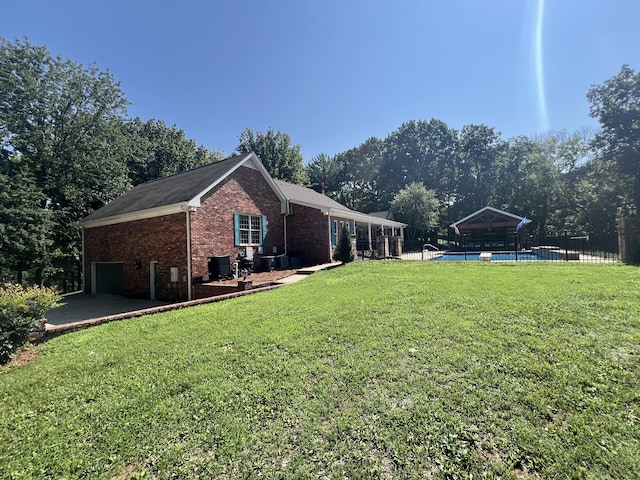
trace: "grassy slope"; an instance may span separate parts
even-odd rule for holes
[[[0,478],[93,478],[164,477],[239,478],[261,474],[266,477],[390,478],[457,477],[465,474],[527,478],[637,478],[640,463],[640,270],[626,266],[549,264],[443,264],[399,262],[368,262],[319,273],[300,283],[271,292],[230,301],[100,326],[55,339],[42,346],[43,353],[29,365],[0,369]]]

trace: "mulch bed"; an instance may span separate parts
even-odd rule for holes
[[[10,360],[8,364],[11,366],[25,365],[34,359],[40,354],[40,350],[35,346],[31,345],[27,345],[20,350],[14,358]]]
[[[247,281],[252,281],[254,287],[261,285],[270,284],[276,281],[294,274],[298,271],[293,269],[291,270],[274,270],[270,272],[258,272],[250,274],[247,278]],[[236,279],[224,280],[209,282],[214,285],[237,285],[238,281],[243,279],[240,277]]]

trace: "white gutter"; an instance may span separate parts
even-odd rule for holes
[[[393,227],[398,228],[403,228],[407,226],[407,224],[400,222],[386,219],[369,215],[354,211],[341,210],[330,208],[331,209],[322,210],[322,213],[326,215],[331,215],[343,218],[352,219],[356,221],[371,223],[378,225]]]
[[[93,220],[82,221],[80,225],[84,228],[90,228],[115,224],[163,216],[182,212],[189,208],[195,208],[188,204],[188,201],[175,204],[152,208],[144,210],[121,214]]]

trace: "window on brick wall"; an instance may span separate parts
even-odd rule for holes
[[[266,244],[266,237],[267,227],[266,216],[238,214],[234,214],[235,243],[237,246],[254,245],[262,245]]]

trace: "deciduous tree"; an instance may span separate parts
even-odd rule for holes
[[[0,38],[0,146],[6,153],[3,158],[13,158],[29,171],[34,183],[33,188],[39,192],[40,208],[50,210],[55,225],[46,235],[51,242],[51,248],[44,257],[52,262],[43,272],[79,270],[80,233],[77,228],[77,221],[93,210],[126,190],[129,184],[126,165],[122,160],[122,148],[125,143],[118,126],[126,113],[127,100],[111,74],[92,65],[88,68],[68,60],[52,56],[45,47],[31,45],[26,39],[12,43]],[[25,244],[34,243],[25,238]]]
[[[175,126],[169,127],[163,121],[153,119],[143,122],[140,118],[136,118],[126,124],[127,133],[131,138],[126,158],[130,178],[133,186],[155,179],[181,172],[223,159],[225,155],[220,151],[207,149],[201,146],[197,146],[195,141],[187,138],[185,132]]]
[[[384,158],[380,171],[380,183],[384,201],[390,201],[396,193],[412,182],[421,182],[427,188],[435,191],[438,198],[443,202],[449,201],[455,189],[455,185],[458,144],[457,132],[439,120],[433,119],[428,122],[423,120],[406,122],[397,130],[389,135],[385,140]]]
[[[255,152],[272,177],[300,185],[309,185],[309,178],[303,164],[303,159],[299,145],[294,145],[289,135],[280,132],[276,132],[271,128],[265,133],[255,133],[249,129],[244,130],[239,138],[239,144],[236,150],[239,154]]]
[[[384,144],[379,138],[371,137],[359,146],[334,156],[340,166],[339,191],[337,200],[350,208],[360,211],[367,212],[378,210],[386,210],[389,202],[381,202],[379,177],[381,165],[383,160]]]
[[[47,260],[52,244],[50,234],[53,227],[51,210],[42,207],[44,198],[42,192],[37,188],[34,175],[20,163],[19,159],[2,159],[0,166],[0,283],[7,282],[22,284],[24,271],[33,270],[37,277],[31,280],[40,281],[45,275],[43,269],[47,269]]]
[[[462,128],[459,137],[459,150],[458,150],[454,193],[452,201],[451,213],[447,219],[449,224],[485,206],[493,206],[497,200],[497,195],[499,174],[502,164],[505,143],[494,129],[485,125],[467,125]]]
[[[640,208],[640,74],[631,69],[628,65],[624,65],[618,74],[600,85],[594,87],[588,92],[587,97],[590,103],[590,114],[600,122],[601,130],[596,136],[594,144],[603,158],[615,166],[620,176],[619,182],[628,182],[629,188],[628,202],[637,215]]]
[[[432,190],[428,190],[422,183],[416,182],[412,182],[396,194],[391,204],[391,209],[395,219],[408,224],[407,231],[407,239],[410,244],[414,243],[419,232],[431,230],[438,226],[440,204],[436,196],[436,192]]]

